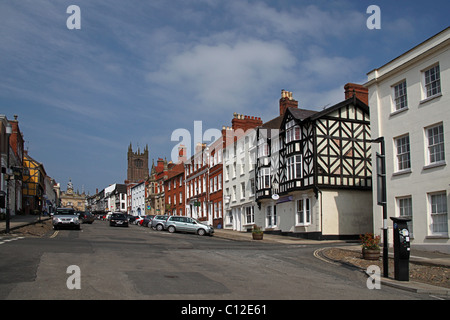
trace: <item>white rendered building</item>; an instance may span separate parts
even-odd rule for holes
[[[256,154],[256,129],[249,129],[234,142],[226,146],[224,153],[223,175],[224,183],[224,209],[225,213],[224,220],[224,228],[240,231],[245,231],[248,229],[252,229],[255,224],[261,226],[261,222],[255,220],[255,211],[258,209],[255,201],[255,176]],[[234,130],[229,127],[228,130]]]
[[[139,183],[132,187],[131,188],[131,215],[136,216],[141,216],[145,215],[145,183],[144,181],[140,183]]]
[[[389,242],[393,242],[391,217],[406,216],[410,218],[411,243],[412,247],[450,252],[448,207],[449,208],[450,169],[447,163],[450,159],[450,29],[449,27],[386,64],[368,73],[368,81],[365,85],[369,90],[369,100],[372,138],[385,137],[388,227]],[[373,179],[374,232],[378,234],[382,234],[382,207],[377,205],[377,180]],[[373,144],[373,153],[380,151],[378,146]]]

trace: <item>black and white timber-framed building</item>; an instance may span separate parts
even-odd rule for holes
[[[280,115],[259,127],[257,133],[257,157],[255,174],[256,198],[259,211],[257,225],[262,225],[266,232],[283,233],[306,238],[319,239],[348,239],[357,238],[360,234],[372,231],[372,174],[369,108],[367,104],[367,89],[356,84],[346,84],[346,100],[319,112],[297,108],[299,103],[292,98],[292,93],[283,90],[280,102]]]

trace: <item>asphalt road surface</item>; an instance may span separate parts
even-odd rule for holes
[[[353,269],[335,265],[316,258],[313,254],[319,245],[299,245],[265,244],[254,242],[243,242],[190,234],[159,232],[144,227],[132,226],[128,228],[110,227],[105,221],[96,221],[91,225],[83,225],[81,230],[59,230],[50,238],[24,238],[0,244],[0,299],[61,299],[170,300],[309,300],[352,299],[388,300],[433,299],[431,297],[384,286],[379,289],[367,289],[367,275]]]

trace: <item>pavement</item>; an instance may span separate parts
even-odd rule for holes
[[[351,243],[341,240],[320,240],[322,241],[303,239],[278,235],[264,234],[263,240],[253,240],[251,232],[240,232],[223,229],[215,229],[215,237],[238,241],[246,241],[266,243],[276,243],[290,245],[320,245],[324,247],[316,251],[314,256],[318,257],[322,260],[327,260],[332,261],[321,255],[316,253],[332,246],[338,248],[360,252],[361,248],[359,244]],[[400,289],[418,293],[450,297],[450,289],[448,288],[435,286],[424,283],[413,281],[400,281],[390,278],[380,277],[381,284]],[[420,263],[425,265],[445,267],[450,267],[450,256],[449,254],[411,249],[410,262]],[[389,257],[394,258],[392,246],[389,250]]]
[[[42,221],[50,219],[50,216],[46,216],[32,215],[12,215],[10,219],[10,231],[28,225],[34,224],[38,222],[39,222],[39,218]],[[6,221],[4,220],[0,220],[0,234],[5,234],[6,230]]]
[[[253,240],[251,232],[241,232],[225,229],[215,229],[214,237],[237,241],[243,241],[263,243],[272,243],[290,245],[319,245],[323,247],[322,250],[332,246],[348,250],[361,250],[359,245],[341,240],[321,240],[321,241],[291,237],[287,236],[268,234],[264,234],[263,240]],[[381,283],[393,287],[414,292],[448,296],[450,297],[450,289],[448,288],[434,286],[413,281],[399,281],[389,278],[381,277]],[[410,258],[411,262],[419,263],[432,266],[450,267],[450,255],[438,252],[423,251],[412,248]],[[10,231],[21,227],[39,222],[39,219],[44,220],[50,219],[50,216],[24,215],[13,215],[10,221]],[[5,234],[6,224],[5,220],[0,220],[0,235]],[[393,259],[393,248],[389,248],[389,257]],[[322,256],[322,260],[326,259]]]

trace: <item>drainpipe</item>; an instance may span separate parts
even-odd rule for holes
[[[316,186],[318,185],[314,185],[314,190],[316,197],[317,200],[319,192],[320,194],[320,227],[320,231],[322,234],[323,236],[323,196],[322,191]]]

